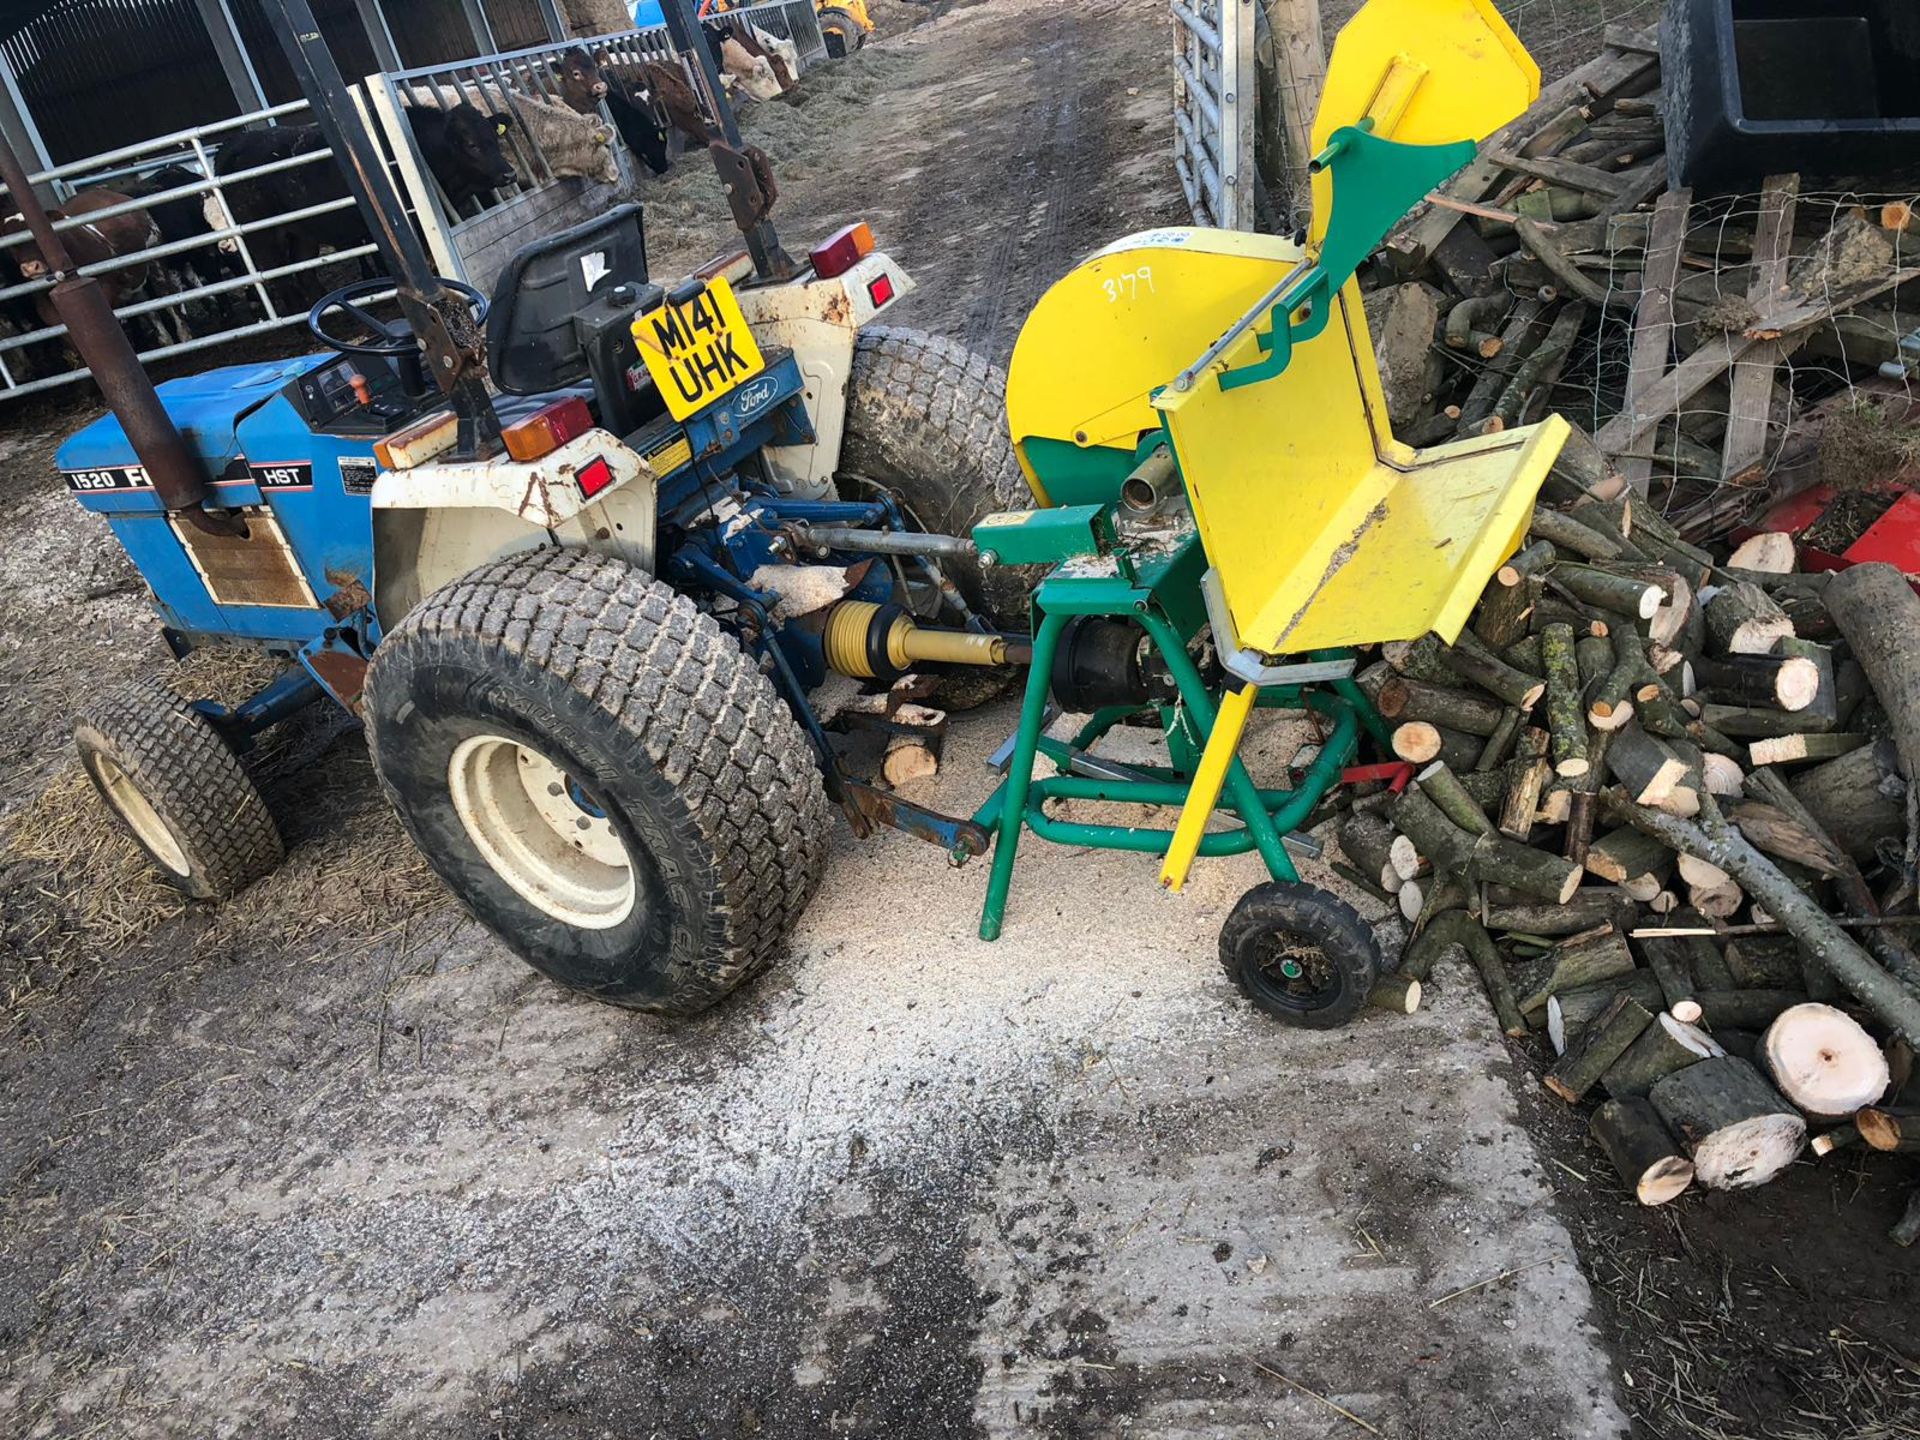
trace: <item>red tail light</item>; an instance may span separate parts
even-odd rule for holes
[[[824,279],[838,277],[874,250],[875,244],[871,230],[866,222],[856,222],[843,228],[809,253],[809,260],[817,276]]]
[[[504,429],[502,433],[508,452],[514,460],[524,462],[541,458],[592,428],[592,417],[586,402],[577,396],[567,398],[544,407],[525,419]]]

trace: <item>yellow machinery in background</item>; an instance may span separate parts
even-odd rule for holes
[[[1458,633],[1492,572],[1524,535],[1534,496],[1569,432],[1563,419],[1416,451],[1392,438],[1354,273],[1402,214],[1473,155],[1476,141],[1522,111],[1538,94],[1539,72],[1488,0],[1370,0],[1338,36],[1315,126],[1314,215],[1303,246],[1286,239],[1180,226],[1140,233],[1099,251],[1058,282],[1029,315],[1009,367],[1008,412],[1015,448],[1041,510],[987,520],[974,533],[981,551],[1007,563],[1061,562],[1036,591],[1034,660],[1005,783],[976,818],[997,834],[981,935],[998,934],[1021,829],[1055,840],[1165,853],[1162,883],[1179,889],[1195,856],[1260,850],[1274,879],[1243,896],[1221,936],[1226,968],[1259,1005],[1301,1024],[1338,1024],[1363,1004],[1378,957],[1350,908],[1299,882],[1281,840],[1328,791],[1378,718],[1352,682],[1353,645]],[[1315,709],[1332,725],[1318,757],[1289,789],[1257,789],[1237,754],[1243,726],[1256,704]],[[1120,775],[1086,758],[1105,730],[1157,708],[1172,767]],[[1046,815],[1049,797],[1182,806],[1175,830],[1078,824]],[[1095,642],[1121,653],[1132,635],[1138,672],[1151,671],[1155,683],[1103,694],[1083,683]],[[1065,744],[1045,737],[1049,693],[1098,701],[1081,733]],[[1031,777],[1041,753],[1062,773]],[[1217,810],[1240,823],[1209,829]]]

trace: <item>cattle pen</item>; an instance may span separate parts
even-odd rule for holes
[[[107,205],[55,220],[67,234],[115,216],[151,219],[148,243],[81,260],[80,272],[105,277],[144,362],[203,352],[302,324],[320,272],[361,274],[374,247],[356,235],[287,257],[272,241],[289,231],[351,224],[351,201],[327,184],[332,152],[319,142],[223,173],[221,148],[259,127],[301,127],[312,120],[253,0],[72,0],[12,28],[0,6],[0,133],[33,168],[29,179],[45,204],[62,205],[84,191]],[[315,6],[322,29],[352,78],[355,103],[381,148],[397,191],[442,274],[486,288],[515,247],[599,212],[635,186],[635,166],[606,114],[576,114],[559,96],[555,72],[560,56],[581,45],[600,63],[628,63],[667,55],[664,26],[593,34],[557,0],[335,0]],[[0,237],[0,401],[75,384],[87,379],[44,301],[53,279],[21,272],[28,237],[14,227]],[[472,197],[450,195],[408,119],[409,105],[472,105],[484,115],[507,118],[499,143],[513,180]],[[810,0],[771,0],[730,14],[792,48],[804,69],[827,57]],[[271,206],[235,204],[233,189],[271,185],[281,200]]]

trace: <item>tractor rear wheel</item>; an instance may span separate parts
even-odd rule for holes
[[[1013,452],[1005,410],[1006,371],[956,342],[908,328],[873,326],[859,334],[852,366],[840,466],[840,490],[847,499],[871,499],[876,489],[892,494],[911,528],[966,538],[977,521],[994,512],[1030,508],[1034,502]],[[1026,629],[1029,597],[1040,576],[1037,567],[981,567],[973,560],[948,560],[942,566],[970,604],[992,623],[1007,629]]]
[[[236,753],[207,716],[158,681],[135,681],[107,692],[85,708],[73,735],[84,770],[111,810],[169,883],[195,899],[225,899],[275,869],[284,858],[284,845],[267,804]]]
[[[564,985],[611,1003],[677,1016],[704,1010],[776,959],[816,886],[826,858],[830,813],[812,746],[785,703],[732,637],[666,584],[607,554],[541,549],[492,562],[426,597],[381,643],[368,675],[365,708],[370,747],[382,785],[415,843],[472,913],[530,964]]]
[[[863,47],[867,37],[864,29],[850,16],[840,10],[830,8],[819,11],[818,17],[822,38],[829,58],[840,59]]]

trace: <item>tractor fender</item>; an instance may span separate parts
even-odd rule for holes
[[[427,594],[494,559],[523,550],[556,546],[613,554],[649,574],[653,571],[658,478],[642,457],[609,432],[593,428],[538,460],[522,462],[505,455],[480,462],[429,461],[380,474],[372,494],[375,608],[383,630],[390,629]]]
[[[763,455],[778,486],[802,499],[832,499],[844,433],[848,387],[858,331],[915,286],[903,268],[881,251],[872,252],[839,276],[736,291],[743,312],[762,350],[781,345],[790,348],[805,381],[805,402],[816,436],[811,444],[765,448]]]

